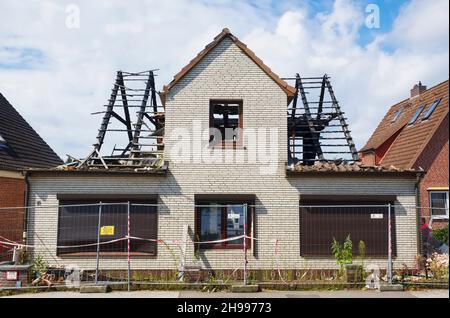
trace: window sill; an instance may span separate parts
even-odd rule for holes
[[[449,220],[449,216],[431,216],[431,219],[434,220]]]
[[[62,257],[96,257],[98,253],[94,252],[81,252],[77,253],[69,253],[57,254],[57,256]],[[100,252],[99,255],[101,257],[124,257],[128,256],[128,252]],[[143,257],[154,256],[157,254],[155,253],[134,252],[130,252],[130,256],[136,256]]]

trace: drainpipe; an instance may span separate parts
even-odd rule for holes
[[[23,171],[24,178],[25,184],[24,204],[24,210],[23,231],[23,236],[24,244],[27,244],[28,239],[27,234],[28,227],[27,229],[28,222],[28,213],[29,193],[29,186],[30,188],[29,179],[29,175],[27,171]]]
[[[420,255],[422,255],[423,249],[422,239],[421,226],[421,216],[422,218],[421,211],[421,196],[420,185],[423,174],[421,173],[417,173],[416,176],[415,188],[416,204],[416,211],[417,231],[417,237],[418,251]]]

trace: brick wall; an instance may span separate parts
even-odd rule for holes
[[[158,212],[158,238],[164,240],[181,240],[183,225],[187,224],[193,230],[195,222],[195,195],[217,193],[242,194],[254,194],[256,198],[254,225],[259,241],[249,254],[249,269],[274,267],[274,238],[280,239],[280,268],[336,268],[334,259],[306,259],[299,256],[299,201],[302,194],[390,195],[397,194],[397,204],[414,204],[414,179],[403,177],[388,177],[362,176],[336,178],[323,176],[286,178],[287,144],[286,93],[230,40],[226,38],[169,91],[166,102],[165,159],[169,161],[169,171],[167,176],[66,176],[31,176],[30,205],[40,204],[51,207],[31,209],[29,222],[30,244],[41,244],[35,233],[48,247],[39,246],[34,252],[43,255],[50,263],[77,264],[84,268],[95,268],[95,258],[56,257],[58,213],[57,193],[107,193],[134,194],[139,193],[158,194],[160,206]],[[193,122],[200,120],[201,128],[209,128],[209,99],[238,99],[243,101],[243,127],[257,129],[261,127],[278,128],[276,171],[268,175],[261,174],[260,165],[256,163],[216,163],[194,162],[199,152],[193,151],[185,155],[186,163],[178,162],[171,151],[179,140],[176,129],[185,128],[191,131]],[[416,220],[415,210],[398,209],[396,216],[398,251],[397,264],[404,262],[411,266],[417,253]],[[202,250],[197,260],[193,245],[189,244],[187,252],[187,265],[198,264],[216,269],[234,269],[242,265],[243,255],[241,250]],[[159,244],[157,256],[148,258],[133,258],[132,269],[159,269],[176,268],[178,253],[176,247],[171,250]],[[126,258],[101,257],[100,267],[104,269],[126,269]],[[229,153],[248,156],[249,142],[244,136],[244,148],[235,150],[221,150],[222,155]],[[387,261],[381,258],[378,263],[384,267]],[[267,141],[257,147],[267,147]]]
[[[24,269],[22,265],[18,267],[8,265],[6,266],[0,266],[0,287],[16,287],[17,282],[21,282],[20,283],[21,286],[25,286],[28,282],[28,268]],[[17,272],[17,280],[8,280],[7,277],[7,272],[10,272],[8,271]]]
[[[24,203],[25,189],[25,183],[23,179],[8,177],[0,177],[0,235],[14,241],[21,241],[23,233],[23,219],[24,213],[23,209],[1,209],[8,207],[23,207]],[[2,247],[0,246],[0,260],[10,260],[10,254],[6,254],[10,248]]]
[[[449,133],[448,129],[449,125],[449,116],[447,116],[436,131],[434,135],[414,166],[416,168],[422,167],[427,172],[421,183],[421,206],[426,208],[422,208],[422,215],[426,217],[430,217],[430,210],[426,207],[430,206],[428,188],[438,187],[442,188],[449,187]],[[433,226],[441,226],[448,223],[448,219],[447,221],[437,221]]]

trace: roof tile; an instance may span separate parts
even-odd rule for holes
[[[419,156],[425,148],[429,141],[449,112],[449,81],[447,80],[427,90],[418,96],[410,98],[392,106],[380,123],[366,144],[361,150],[363,152],[372,149],[376,149],[380,146],[392,136],[399,132],[389,149],[381,160],[381,164],[387,166],[393,165],[404,168],[412,168]],[[440,102],[428,120],[422,120],[423,114],[425,114],[434,101],[442,97]],[[419,107],[426,105],[425,108],[414,124],[410,125],[408,123],[414,115]],[[396,122],[392,123],[393,116],[400,110],[403,110]]]
[[[173,79],[169,84],[164,86],[163,90],[160,94],[163,102],[167,93],[170,89],[194,67],[214,48],[223,40],[228,37],[251,59],[270,77],[281,87],[286,94],[290,97],[294,96],[295,92],[295,88],[291,86],[283,80],[276,74],[266,65],[265,65],[261,59],[256,56],[254,52],[249,49],[246,44],[245,44],[232,34],[228,28],[224,28],[221,33],[216,36],[212,42],[205,46],[203,50],[197,54],[197,56],[193,59],[175,75]]]
[[[9,170],[21,170],[31,168],[44,168],[55,167],[63,162],[57,155],[6,99],[0,92],[0,134],[6,142],[6,147],[0,148],[0,169]]]

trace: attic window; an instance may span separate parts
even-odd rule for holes
[[[422,119],[423,120],[427,120],[432,114],[440,102],[441,100],[441,98],[440,98],[436,100],[435,100],[431,106],[430,106],[428,110],[424,115]]]
[[[413,125],[422,112],[425,106],[420,106],[416,111],[416,112],[412,118],[408,123],[408,126]]]
[[[230,144],[235,144],[241,139],[240,136],[239,129],[242,129],[242,101],[216,101],[212,100],[210,103],[210,128],[215,130],[211,132],[210,141],[211,145],[215,145],[222,142],[222,145]]]
[[[4,138],[3,138],[1,134],[0,135],[0,149],[4,149],[8,147],[7,143]]]
[[[398,113],[396,113],[391,121],[391,123],[393,123],[397,121],[401,114],[403,110],[404,109],[401,109],[396,112]]]

